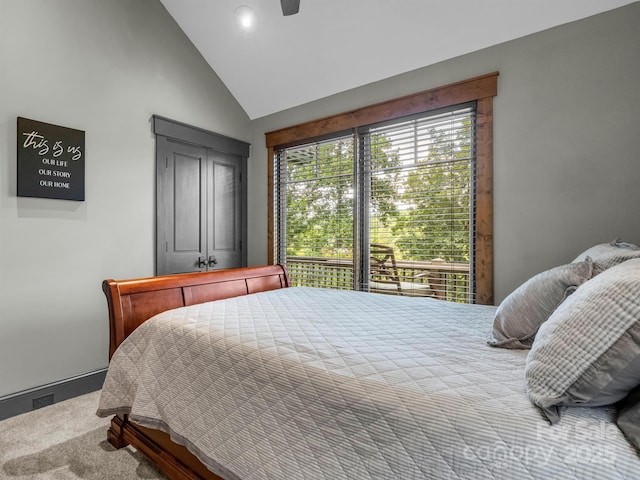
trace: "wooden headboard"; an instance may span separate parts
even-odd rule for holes
[[[150,318],[159,313],[171,309],[216,300],[276,289],[290,287],[290,279],[283,265],[272,265],[271,266],[253,267],[171,275],[125,280],[106,280],[101,284],[108,302],[110,336],[109,359],[116,349],[133,330]]]

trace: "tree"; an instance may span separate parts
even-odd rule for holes
[[[318,143],[287,151],[286,174],[286,208],[287,256],[331,256],[352,248],[353,226],[351,220],[353,213],[353,142],[342,139],[332,142]]]
[[[467,118],[462,121],[453,138],[449,138],[450,132],[433,127],[428,130],[429,145],[426,156],[416,160],[416,167],[408,172],[403,190],[402,200],[406,207],[392,229],[397,239],[396,244],[406,258],[417,260],[431,260],[437,258],[453,262],[470,261],[470,219],[472,168],[470,160],[471,146],[471,120]]]
[[[328,142],[321,142],[287,151],[286,172],[286,213],[287,256],[353,257],[354,181],[354,139],[341,139]],[[398,214],[397,204],[398,194],[398,173],[392,170],[387,176],[372,178],[373,190],[381,193],[372,198],[372,207],[383,222],[390,224]],[[372,168],[386,169],[398,166],[399,161],[388,139],[372,136],[371,147],[376,159]]]
[[[278,181],[284,200],[286,234],[286,257],[354,258],[354,229],[362,227],[354,221],[355,195],[358,188],[370,193],[367,215],[369,230],[361,233],[366,242],[386,244],[394,248],[397,260],[426,261],[437,259],[458,263],[469,262],[470,256],[474,167],[472,163],[472,123],[469,114],[462,111],[434,115],[374,129],[359,138],[357,157],[360,162],[358,180],[354,168],[356,155],[355,140],[351,137],[318,142],[280,152],[282,178]],[[293,261],[289,262],[292,279],[299,284],[352,288],[353,272],[349,263]],[[447,273],[447,299],[467,301],[468,275],[464,272]],[[418,264],[402,266],[401,275],[411,276],[422,267]]]

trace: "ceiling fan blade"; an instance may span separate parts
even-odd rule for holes
[[[300,0],[281,0],[281,5],[284,17],[285,16],[287,16],[295,14],[299,12],[299,8]]]

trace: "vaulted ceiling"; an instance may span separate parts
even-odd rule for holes
[[[628,4],[637,0],[301,0],[299,14],[284,17],[278,0],[160,0],[250,117],[254,119],[353,88],[487,47]],[[257,18],[255,29],[248,31],[242,30],[235,21],[237,8],[244,5],[252,8]]]

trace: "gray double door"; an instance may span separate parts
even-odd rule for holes
[[[156,136],[157,158],[157,240],[156,271],[158,275],[230,268],[245,266],[247,257],[243,253],[243,193],[242,182],[243,158],[237,154],[227,153],[161,136]]]

